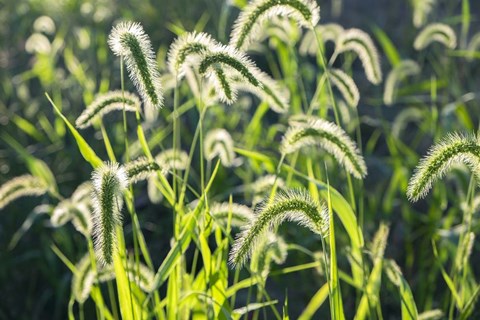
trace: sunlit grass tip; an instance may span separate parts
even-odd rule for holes
[[[93,213],[93,232],[95,247],[95,251],[99,260],[104,264],[109,265],[113,262],[113,257],[116,251],[116,226],[121,224],[122,221],[121,210],[123,206],[123,193],[128,186],[128,177],[125,168],[116,163],[104,163],[93,172],[92,178],[94,189],[92,196],[94,212]]]
[[[457,40],[456,35],[452,28],[448,25],[441,23],[433,23],[428,25],[423,29],[420,32],[415,39],[414,44],[414,48],[417,50],[422,50],[434,42],[438,42],[444,44],[447,48],[454,49],[457,45]]]
[[[255,211],[255,217],[250,223],[243,227],[241,232],[238,234],[231,251],[229,261],[232,266],[237,267],[241,267],[251,255],[265,236],[267,231],[273,229],[285,220],[294,221],[310,229],[311,231],[324,237],[328,236],[329,220],[328,210],[325,205],[316,203],[306,190],[300,189],[285,191],[279,191],[271,202],[268,196],[262,204],[258,205]]]
[[[197,63],[199,56],[203,53],[211,50],[220,45],[218,42],[213,39],[209,34],[201,32],[200,33],[194,32],[189,33],[185,33],[179,36],[171,45],[168,54],[168,67],[171,73],[175,75],[179,78],[183,77],[185,73],[185,68]]]
[[[157,162],[163,164],[170,169],[181,170],[185,170],[187,167],[189,158],[187,153],[182,150],[166,149],[159,153],[155,158]]]
[[[300,26],[308,28],[313,28],[318,22],[320,18],[320,9],[314,0],[254,0],[247,5],[241,12],[234,24],[230,39],[230,45],[243,50],[248,49],[249,44],[257,38],[265,22],[273,16],[285,16],[295,19]]]
[[[290,154],[304,147],[314,145],[319,146],[332,155],[334,159],[356,178],[360,179],[366,176],[367,172],[367,168],[364,160],[354,141],[348,135],[344,130],[335,124],[319,118],[313,118],[305,124],[295,124],[289,128],[282,139],[279,151],[283,154]]]
[[[343,71],[339,69],[331,69],[328,71],[333,85],[338,88],[338,89],[349,106],[353,107],[357,107],[360,98],[360,94],[358,89],[353,79]]]
[[[47,192],[48,188],[42,180],[34,176],[30,175],[23,175],[14,178],[8,181],[1,186],[0,187],[0,210],[7,206],[11,202],[21,197],[30,196],[39,196],[44,194]]]
[[[224,202],[220,203],[213,203],[210,207],[210,214],[214,220],[222,226],[226,227],[229,220],[232,227],[241,227],[249,222],[253,219],[254,215],[252,210],[247,206],[235,203]]]
[[[429,15],[435,4],[436,0],[414,0],[412,1],[413,11],[413,22],[414,26],[418,28],[422,26],[426,23],[428,15]]]
[[[225,167],[230,167],[234,165],[235,156],[233,139],[228,131],[220,128],[221,129],[213,129],[208,132],[204,140],[204,154],[207,160],[211,161],[218,156]]]
[[[124,166],[128,179],[129,183],[133,184],[147,179],[156,175],[159,171],[162,175],[166,175],[168,169],[163,165],[155,160],[151,160],[145,157],[140,158],[132,161],[125,164]]]
[[[426,156],[420,162],[417,166],[414,173],[409,182],[407,192],[408,199],[413,202],[425,197],[435,181],[442,178],[449,170],[453,164],[460,163],[466,164],[477,178],[480,177],[480,146],[477,137],[471,133],[467,135],[456,133],[449,134],[438,143],[431,147]]]
[[[123,58],[127,67],[131,79],[135,85],[147,108],[160,108],[163,104],[163,97],[160,80],[160,76],[153,49],[149,38],[140,23],[132,22],[121,22],[113,28],[109,36],[108,43],[114,54]]]
[[[77,128],[83,129],[91,126],[96,119],[101,119],[105,115],[113,111],[120,110],[124,110],[128,112],[135,112],[140,110],[140,101],[136,95],[128,92],[124,92],[117,90],[119,91],[113,91],[103,94],[97,95],[92,103],[87,106],[87,107],[77,119],[75,123]]]
[[[313,29],[308,30],[303,37],[299,47],[299,53],[302,55],[309,55],[314,56],[318,54],[318,44],[316,40],[317,35],[323,43],[330,41],[336,41],[339,37],[344,31],[344,29],[341,25],[334,23],[328,23],[324,24],[318,25]]]
[[[336,42],[336,52],[337,54],[348,51],[352,51],[356,53],[361,61],[367,78],[372,84],[379,84],[382,80],[382,74],[379,55],[375,46],[370,36],[360,29],[352,28],[344,31],[340,36]]]
[[[408,76],[415,75],[420,73],[420,68],[418,64],[412,60],[403,60],[396,66],[392,70],[388,75],[385,84],[383,99],[384,103],[389,106],[393,104],[398,83]]]

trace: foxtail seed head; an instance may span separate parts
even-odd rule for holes
[[[480,176],[480,147],[478,139],[475,135],[464,135],[456,133],[452,133],[447,136],[429,150],[426,156],[421,160],[409,182],[407,192],[407,196],[410,201],[414,202],[426,196],[435,181],[442,178],[446,174],[453,164],[461,162],[465,163],[472,171],[478,179]]]
[[[205,138],[204,143],[204,153],[207,160],[211,160],[217,156],[219,157],[222,163],[225,167],[229,167],[233,165],[235,157],[234,147],[234,143],[232,138],[230,134],[224,129],[213,129],[208,132]]]
[[[352,78],[340,69],[331,69],[328,71],[333,85],[337,87],[344,99],[350,107],[357,107],[360,97],[358,89],[355,83]]]
[[[11,202],[21,197],[28,196],[37,196],[45,194],[47,192],[48,188],[42,180],[34,176],[30,175],[21,175],[23,176],[16,177],[3,184],[0,188],[0,210],[7,206]]]
[[[316,41],[316,35],[325,43],[328,41],[336,41],[339,37],[344,31],[344,29],[341,25],[334,23],[329,23],[327,24],[317,25],[314,29],[308,30],[303,37],[299,47],[299,53],[302,55],[309,55],[314,56],[318,54],[318,45]]]
[[[306,190],[291,190],[286,192],[282,191],[278,192],[272,201],[267,197],[263,203],[257,207],[254,219],[250,223],[243,227],[241,232],[237,236],[232,248],[229,261],[232,266],[241,267],[251,255],[265,235],[268,230],[274,228],[286,220],[294,221],[308,228],[313,232],[325,237],[328,235],[329,221],[329,216],[326,207],[315,202]]]
[[[108,42],[111,49],[115,55],[122,57],[125,61],[131,79],[135,85],[145,104],[146,108],[160,108],[163,104],[163,96],[160,81],[160,77],[153,49],[149,38],[139,23],[131,22],[121,22],[113,28],[109,36]]]
[[[87,107],[77,119],[75,123],[77,128],[83,129],[92,125],[95,120],[101,118],[112,111],[119,110],[124,110],[128,112],[132,112],[139,111],[140,107],[140,101],[137,96],[128,92],[116,91],[112,91],[105,94],[98,95],[91,104],[87,106]]]
[[[345,167],[347,171],[351,173],[356,178],[360,179],[366,176],[367,170],[364,160],[357,148],[356,145],[343,129],[333,123],[318,118],[314,118],[305,124],[299,124],[289,127],[282,140],[280,148],[281,153],[288,154],[292,153],[306,146],[310,146],[315,145],[319,146],[329,153],[332,154],[336,161]]]
[[[451,49],[455,49],[457,42],[455,33],[451,27],[445,24],[441,23],[433,23],[428,25],[419,33],[415,39],[414,44],[414,48],[417,50],[423,50],[433,42],[437,42],[441,43],[447,47]]]
[[[355,51],[362,62],[363,67],[368,80],[374,84],[379,84],[382,79],[382,75],[379,56],[376,48],[370,36],[360,29],[353,28],[344,31],[340,36],[336,43],[336,52],[340,53],[348,51]]]
[[[145,157],[140,158],[125,164],[125,169],[128,179],[129,183],[134,184],[140,181],[142,181],[156,175],[157,171],[160,171],[162,175],[166,175],[167,171],[164,165],[160,165],[156,160],[150,160]]]
[[[189,158],[187,153],[182,150],[166,149],[159,153],[155,158],[156,162],[163,164],[168,168],[172,170],[185,170],[187,167]]]
[[[414,0],[412,1],[413,9],[413,22],[414,26],[418,28],[425,24],[427,20],[427,18],[435,4],[436,0]]]
[[[242,50],[246,50],[251,42],[257,38],[264,23],[271,17],[280,15],[290,17],[297,21],[300,26],[311,28],[317,24],[320,18],[320,10],[315,1],[311,0],[254,0],[245,7],[240,14],[235,23],[231,34],[230,45]]]
[[[210,207],[210,214],[215,221],[217,223],[225,227],[226,227],[229,220],[232,227],[242,227],[253,219],[254,215],[252,210],[247,206],[235,203],[224,202],[222,203],[213,203]]]
[[[113,261],[113,257],[116,250],[116,226],[121,224],[122,219],[121,215],[121,211],[123,204],[123,193],[126,189],[128,185],[128,177],[125,168],[116,163],[104,163],[93,172],[92,178],[94,189],[92,196],[94,210],[93,217],[93,233],[95,245],[95,250],[98,258],[103,264],[110,265]]]
[[[405,77],[413,75],[420,73],[420,68],[418,64],[414,61],[410,60],[402,60],[388,75],[385,84],[383,99],[384,103],[389,106],[393,104],[396,88],[399,82],[403,80]]]

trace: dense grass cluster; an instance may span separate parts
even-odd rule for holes
[[[31,70],[2,87],[9,100],[22,99],[32,78],[45,91],[23,101],[34,109],[21,109],[2,103],[8,125],[1,135],[0,158],[4,149],[16,155],[25,165],[8,172],[17,158],[1,163],[0,211],[2,217],[26,218],[23,209],[32,211],[9,238],[5,265],[15,264],[18,248],[34,230],[42,235],[43,256],[56,268],[40,268],[55,278],[56,293],[41,299],[58,301],[52,318],[145,319],[464,319],[480,317],[476,301],[480,294],[478,248],[480,198],[476,190],[480,182],[480,64],[480,33],[472,33],[480,16],[468,0],[441,10],[435,0],[405,1],[405,11],[410,14],[401,42],[373,23],[368,27],[345,28],[334,20],[341,10],[341,1],[332,1],[331,15],[320,0],[256,0],[224,3],[217,27],[207,33],[203,20],[191,29],[178,22],[167,26],[176,35],[172,42],[159,42],[153,27],[131,13],[128,20],[121,16],[110,17],[107,35],[73,27],[76,42],[67,37],[69,29],[56,28],[54,20],[47,16],[36,19],[32,36],[24,44],[31,58]],[[87,3],[81,5],[81,13],[102,22],[114,8],[102,12]],[[0,318],[29,318],[16,309],[4,310],[0,303]],[[44,221],[35,230],[35,219]],[[20,261],[39,254],[26,254]]]

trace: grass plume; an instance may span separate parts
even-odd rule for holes
[[[433,23],[428,25],[423,29],[420,32],[415,39],[414,44],[414,48],[417,50],[422,50],[431,44],[435,42],[441,43],[447,47],[451,49],[455,49],[457,42],[455,33],[451,27],[445,24],[441,23]]]
[[[14,178],[0,186],[0,210],[7,206],[11,202],[21,197],[30,196],[39,196],[44,194],[47,192],[48,188],[42,180],[34,176],[30,175],[23,175]]]

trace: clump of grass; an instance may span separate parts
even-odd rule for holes
[[[286,220],[294,221],[310,229],[311,231],[324,237],[328,236],[329,220],[329,216],[326,208],[323,204],[319,204],[311,198],[310,194],[306,190],[298,189],[300,190],[279,191],[275,196],[273,200],[265,199],[263,203],[257,206],[254,219],[247,225],[242,228],[243,230],[238,234],[231,251],[229,261],[232,266],[241,267],[251,255],[265,235],[268,230],[277,226]]]
[[[368,80],[374,84],[379,84],[382,80],[382,73],[380,63],[380,59],[376,48],[370,36],[360,29],[352,28],[344,31],[340,36],[336,42],[336,48],[335,55],[348,51],[352,51],[356,53],[361,61]]]
[[[280,15],[290,17],[296,20],[299,25],[309,28],[313,28],[318,22],[320,18],[320,10],[315,1],[309,0],[256,0],[249,3],[241,12],[234,25],[230,39],[230,45],[245,51],[251,42],[256,39],[264,23],[271,17]]]
[[[125,168],[116,163],[104,163],[92,173],[92,179],[94,190],[92,194],[92,198],[94,210],[93,217],[93,233],[95,244],[95,251],[99,260],[104,264],[109,265],[113,262],[113,257],[116,250],[116,226],[121,225],[122,219],[121,214],[121,210],[123,206],[123,193],[126,189],[128,185],[128,177]]]
[[[355,144],[348,136],[345,131],[333,123],[321,119],[313,118],[306,123],[293,125],[289,128],[282,139],[280,150],[282,154],[290,154],[306,146],[316,145],[321,147],[329,153],[355,177],[360,179],[366,176],[367,172],[366,165]]]
[[[140,110],[140,101],[137,96],[128,92],[116,91],[112,91],[105,94],[101,94],[96,97],[92,103],[87,106],[87,107],[77,119],[75,123],[77,128],[83,129],[91,126],[96,119],[101,119],[105,115],[116,110],[124,110],[127,112],[135,112]]]
[[[155,56],[150,40],[140,23],[130,22],[121,22],[113,28],[109,36],[108,42],[110,47],[114,54],[124,59],[130,76],[145,104],[146,108],[160,108],[163,104],[163,96],[161,87],[159,71],[156,63]]]
[[[428,25],[422,30],[420,32],[415,39],[414,44],[414,48],[417,50],[422,50],[434,42],[438,42],[442,44],[451,49],[455,49],[457,42],[455,33],[451,27],[445,24],[441,23],[433,23]]]
[[[476,177],[480,177],[480,147],[478,142],[478,138],[474,135],[465,135],[457,133],[452,133],[447,136],[429,150],[427,155],[421,160],[409,182],[407,193],[408,199],[414,202],[426,196],[435,181],[442,178],[446,174],[453,164],[461,162],[465,163],[472,171]]]
[[[21,197],[30,196],[39,196],[44,194],[48,191],[48,187],[43,180],[37,177],[30,175],[21,175],[23,176],[16,177],[3,184],[0,188],[0,210],[7,206],[8,204]]]

